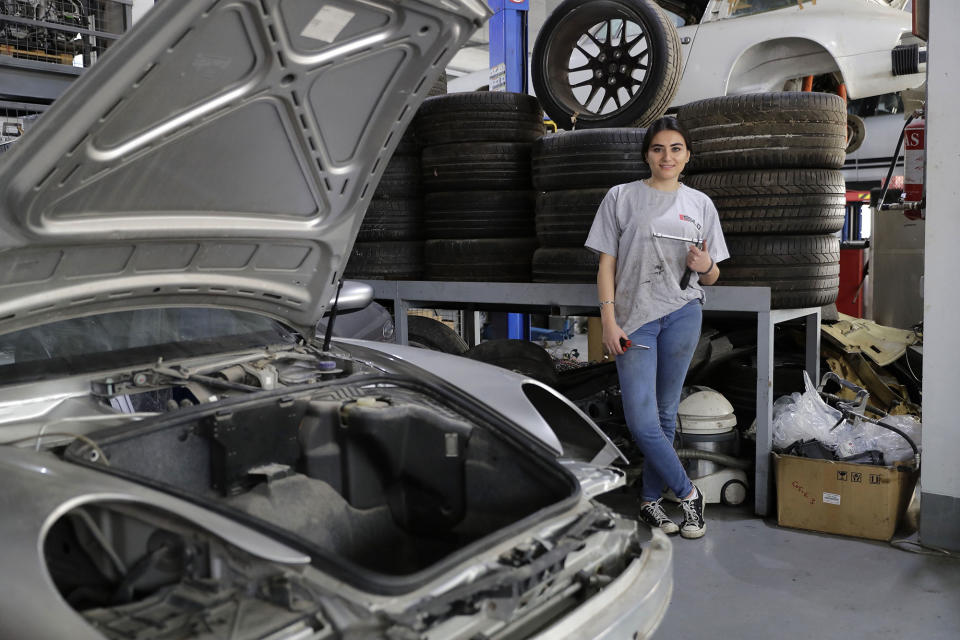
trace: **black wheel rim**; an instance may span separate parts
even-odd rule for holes
[[[657,62],[647,23],[629,7],[615,2],[594,2],[567,15],[553,31],[544,58],[545,70],[553,98],[579,119],[599,120],[613,117],[634,103],[649,83]]]

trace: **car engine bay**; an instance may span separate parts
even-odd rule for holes
[[[139,420],[87,431],[67,446],[51,449],[68,462],[137,483],[209,509],[308,555],[311,564],[297,568],[275,564],[155,505],[98,500],[72,509],[54,522],[42,544],[47,568],[62,598],[109,638],[175,638],[186,629],[213,637],[338,637],[361,630],[420,629],[450,623],[465,612],[491,616],[491,628],[508,628],[521,619],[546,623],[609,582],[640,554],[636,524],[581,496],[577,480],[515,433],[487,406],[426,382],[383,371],[358,359],[297,348],[218,359],[202,366],[156,366],[96,379],[90,398]],[[485,550],[519,536],[522,542],[485,562],[447,592],[398,604],[396,600],[482,555]],[[345,594],[394,603],[376,616]],[[556,519],[536,537],[527,536],[530,526]],[[495,615],[481,603],[499,601]]]

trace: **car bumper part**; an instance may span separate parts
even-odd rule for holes
[[[672,546],[666,535],[658,530],[652,530],[653,538],[645,548],[641,557],[633,561],[624,572],[588,602],[537,635],[533,636],[533,640],[581,639],[585,638],[615,640],[626,638],[642,639],[651,637],[665,615],[673,589],[672,558]]]

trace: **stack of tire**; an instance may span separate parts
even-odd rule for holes
[[[821,306],[835,302],[839,284],[839,238],[834,234],[843,227],[845,207],[845,184],[842,172],[846,142],[846,111],[843,99],[833,94],[786,92],[720,97],[698,101],[681,107],[677,116],[692,134],[693,156],[684,183],[709,195],[717,207],[731,257],[722,267],[721,284],[735,286],[770,286],[772,308],[799,308]]]
[[[596,128],[549,134],[534,143],[532,157],[533,183],[536,190],[536,231],[540,246],[533,258],[533,282],[587,283],[596,281],[598,255],[583,246],[602,199],[612,186],[648,177],[651,171],[642,157],[642,141],[646,129],[632,128]]]
[[[421,157],[422,183],[427,194],[424,201],[426,241],[424,251],[426,280],[455,281],[530,282],[532,257],[537,245],[534,229],[534,198],[530,175],[530,145],[544,134],[543,115],[536,98],[523,94],[500,92],[473,92],[449,94],[428,99],[421,107],[415,119],[416,137],[424,145]]]
[[[350,258],[344,272],[344,277],[358,279],[419,279],[423,273],[423,250],[424,240],[423,197],[420,179],[420,163],[421,145],[412,126],[405,131],[387,165],[367,209]],[[446,95],[447,84],[444,76],[430,89],[429,96]]]

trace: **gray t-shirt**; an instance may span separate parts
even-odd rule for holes
[[[613,187],[604,198],[598,210],[585,244],[589,249],[617,257],[615,283],[615,317],[621,328],[629,334],[644,324],[673,312],[692,300],[705,298],[697,273],[692,274],[687,290],[680,289],[679,283],[685,269],[689,243],[652,237],[654,232],[690,238],[704,238],[711,257],[717,263],[729,257],[716,209],[709,197],[701,192],[681,184],[676,192],[658,191],[640,180]]]

